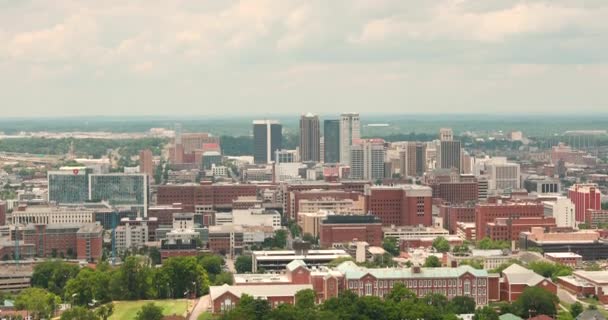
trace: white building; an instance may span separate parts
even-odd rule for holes
[[[211,172],[212,176],[217,177],[224,177],[228,176],[228,170],[226,166],[217,166],[214,164],[212,164]]]
[[[149,221],[156,221],[157,217],[153,217],[145,219],[139,218],[132,220],[128,218],[124,218],[120,221],[125,224],[115,228],[116,246],[117,251],[123,251],[127,249],[138,249],[144,247],[148,240],[149,231],[147,223]]]
[[[350,176],[353,179],[374,180],[384,178],[386,152],[383,139],[367,139],[356,141],[351,145],[350,162],[351,169]]]
[[[390,237],[395,238],[399,240],[407,240],[427,238],[433,238],[441,236],[447,238],[449,235],[449,231],[445,229],[436,227],[408,226],[405,227],[403,226],[398,227],[392,226],[387,228],[383,228],[384,237]]]
[[[358,113],[343,113],[340,118],[340,162],[344,164],[350,164],[351,148],[352,144],[354,140],[360,139],[360,118]]]
[[[575,228],[577,227],[575,217],[575,209],[574,205],[571,200],[566,197],[559,196],[555,201],[543,201],[544,209],[544,215],[554,217],[556,221],[556,225],[559,227],[568,227]]]
[[[238,225],[245,227],[267,226],[277,230],[281,228],[281,216],[276,210],[266,210],[262,208],[253,208],[249,209],[236,209],[231,212],[217,212],[215,218],[216,225],[227,225],[231,224]]]
[[[94,211],[88,209],[76,207],[35,206],[30,207],[22,205],[12,212],[12,223],[15,224],[57,224],[78,224],[91,223],[95,222]]]
[[[166,234],[166,238],[169,244],[173,244],[178,243],[178,239],[183,243],[187,243],[196,238],[200,237],[200,233],[194,229],[194,213],[173,213],[173,227],[171,231]]]
[[[506,158],[502,157],[495,157],[485,163],[485,170],[488,175],[488,186],[490,190],[503,190],[510,189],[512,190],[521,188],[521,178],[520,165],[516,163],[508,162]]]

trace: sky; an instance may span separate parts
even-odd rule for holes
[[[475,0],[322,0],[164,1],[0,0],[0,117],[176,115],[185,116],[307,113],[437,113],[608,113],[608,0]]]

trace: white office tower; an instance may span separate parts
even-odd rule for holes
[[[496,157],[491,159],[491,161],[486,162],[486,171],[489,177],[489,190],[505,190],[509,189],[512,190],[521,188],[520,179],[521,181],[520,165],[516,163],[508,162],[505,157]]]
[[[353,179],[375,180],[384,178],[386,152],[383,139],[372,139],[360,140],[362,139],[355,141],[351,149],[350,165],[351,167],[350,177]]]
[[[340,163],[346,164],[350,164],[350,153],[353,140],[357,140],[360,139],[360,118],[358,113],[343,113],[340,118]]]
[[[544,216],[551,216],[555,218],[557,227],[567,227],[576,228],[575,211],[574,205],[571,200],[566,197],[559,197],[554,201],[543,201],[544,209]]]

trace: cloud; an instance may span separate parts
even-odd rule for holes
[[[559,101],[568,91],[565,85],[578,83],[549,77],[572,77],[582,83],[593,83],[587,97],[578,95],[592,106],[606,100],[595,84],[606,80],[608,24],[608,3],[604,0],[483,0],[423,0],[292,0],[164,1],[156,0],[127,2],[115,0],[86,2],[69,0],[45,1],[3,1],[0,5],[0,84],[12,88],[7,100],[15,104],[36,108],[39,100],[80,112],[82,103],[92,104],[102,110],[122,112],[124,107],[104,108],[104,100],[91,88],[104,87],[127,96],[147,94],[152,105],[165,101],[179,101],[185,110],[198,110],[198,103],[189,103],[188,98],[229,106],[236,110],[252,102],[260,110],[273,110],[272,103],[302,107],[321,103],[324,112],[329,108],[339,109],[341,103],[359,105],[378,102],[377,110],[400,110],[402,99],[425,105],[457,104],[468,110],[491,100],[519,102],[504,96],[522,92],[522,96],[542,100],[539,95],[520,86],[531,78],[538,82],[528,83],[539,92],[551,92],[557,97],[547,97],[546,101]],[[63,95],[61,88],[81,90],[83,96]],[[545,89],[551,84],[562,86],[563,93]],[[31,102],[27,96],[32,91],[41,99]],[[468,92],[470,87],[483,88],[484,92]],[[336,102],[333,106],[309,98]],[[196,88],[199,92],[189,92],[184,88]],[[437,91],[445,92],[446,100]]]

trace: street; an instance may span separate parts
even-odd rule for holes
[[[190,316],[190,320],[197,320],[198,317],[202,314],[206,312],[207,312],[210,307],[210,296],[208,295],[204,295],[206,296],[203,296],[199,299]]]

